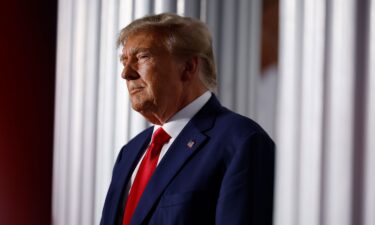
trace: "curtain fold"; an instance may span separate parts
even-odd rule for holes
[[[374,139],[375,131],[375,62],[375,0],[371,0],[368,7],[369,13],[368,17],[369,19],[369,25],[368,50],[367,66],[366,70],[367,74],[366,99],[366,105],[367,107],[365,124],[366,130],[364,161],[365,166],[364,172],[365,176],[364,181],[364,193],[363,197],[364,201],[364,205],[361,216],[363,216],[363,224],[368,225],[375,224],[375,214],[373,213],[375,210],[375,176],[372,174],[375,170],[375,137]]]
[[[375,99],[372,93],[374,76],[373,63],[373,20],[374,14],[373,1],[303,0],[281,0],[281,9],[280,68],[276,141],[278,146],[277,155],[277,175],[275,217],[274,221],[276,225],[295,224],[328,225],[332,224],[355,225],[368,225],[374,223],[373,213],[375,209],[373,188],[374,182],[369,173],[374,163],[372,137],[375,136],[373,118],[373,103]]]

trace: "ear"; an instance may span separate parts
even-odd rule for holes
[[[194,78],[198,73],[198,66],[199,62],[198,57],[195,56],[187,58],[184,62],[184,65],[182,77],[182,80],[190,80]]]

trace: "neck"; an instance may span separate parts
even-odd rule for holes
[[[151,112],[147,114],[143,113],[143,116],[150,122],[154,124],[162,126],[165,123],[178,112],[185,107],[195,100],[207,91],[206,87],[201,89],[199,89],[199,91],[192,92],[179,100],[180,104],[172,106],[163,110],[158,110],[154,112]]]

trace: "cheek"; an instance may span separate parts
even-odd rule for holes
[[[138,74],[142,77],[148,76],[147,75],[149,72],[150,74],[150,68],[147,66],[139,66],[137,70]]]
[[[151,85],[153,83],[156,76],[155,71],[152,67],[148,66],[140,66],[137,71],[139,75],[141,80],[147,85]]]

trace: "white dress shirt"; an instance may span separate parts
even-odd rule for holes
[[[158,165],[170,147],[178,136],[182,130],[187,124],[194,116],[207,102],[210,98],[212,94],[210,91],[206,91],[206,92],[186,106],[169,119],[167,122],[162,125],[163,129],[171,136],[170,140],[162,147],[158,161]],[[128,185],[129,192],[131,187],[133,183],[139,167],[142,160],[145,155],[146,150],[141,159],[138,163],[134,171],[133,171],[131,179]],[[154,125],[154,133],[161,125]]]

